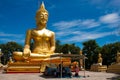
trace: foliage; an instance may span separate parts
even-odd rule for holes
[[[15,42],[9,42],[5,44],[0,44],[0,49],[1,49],[3,54],[2,57],[2,63],[5,64],[6,64],[6,63],[9,59],[9,57],[13,55],[11,54],[15,51],[22,51],[23,47]]]
[[[57,40],[56,43],[56,48],[55,52],[57,53],[61,53],[62,52],[64,54],[69,54],[67,53],[75,54],[79,54],[80,50],[81,49],[74,44],[61,44],[59,40]]]
[[[83,49],[83,53],[88,59],[86,61],[86,65],[85,63],[87,69],[88,68],[89,69],[92,64],[97,63],[98,55],[98,53],[101,53],[102,55],[103,61],[103,65],[109,65],[114,62],[116,62],[116,55],[117,51],[120,51],[120,42],[110,43],[111,44],[106,44],[101,47],[97,44],[95,40],[88,40],[90,41],[83,42],[83,47],[84,45]]]
[[[101,51],[103,59],[103,64],[108,65],[109,65],[114,62],[116,62],[116,55],[117,51],[120,51],[120,42],[117,42],[113,43],[107,44],[103,46]]]
[[[73,43],[74,44],[61,44],[61,43],[58,39],[56,42],[56,47],[55,52],[57,53],[70,54],[80,54],[80,48]],[[73,62],[74,61],[80,61],[77,59],[73,58],[71,61]]]
[[[84,55],[88,58],[86,61],[86,65],[85,63],[86,67],[86,68],[90,68],[90,66],[94,63],[96,63],[97,59],[97,57],[96,57],[100,51],[101,48],[99,46],[96,42],[95,40],[88,40],[90,41],[83,42],[83,50],[82,50]]]
[[[116,55],[117,51],[120,51],[120,42],[110,43],[111,44],[106,44],[101,47],[97,44],[95,40],[91,40],[83,42],[83,50],[82,48],[83,53],[88,59],[86,61],[86,68],[90,68],[90,67],[93,63],[97,63],[98,55],[98,53],[101,53],[102,55],[103,61],[103,65],[109,65],[114,62],[116,62]],[[2,52],[3,54],[1,58],[2,58],[2,63],[5,64],[6,64],[9,59],[10,56],[12,56],[12,53],[15,51],[21,51],[23,50],[23,46],[22,46],[19,44],[15,42],[9,42],[5,44],[0,44],[0,49],[2,49]],[[58,39],[56,42],[56,46],[55,53],[60,53],[62,52],[64,54],[69,54],[67,53],[75,54],[79,54],[81,49],[73,43],[74,44],[61,44],[61,43]],[[33,46],[33,43],[31,43],[31,50]]]
[[[56,42],[56,46],[55,53],[61,53],[62,52],[61,48],[62,50],[62,46],[60,41],[58,39]]]

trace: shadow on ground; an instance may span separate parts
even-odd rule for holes
[[[51,76],[40,75],[38,76],[46,79],[56,78],[57,77]]]
[[[56,79],[60,79],[61,77],[48,76],[42,75],[40,75],[38,76],[46,79],[54,79],[52,78]],[[89,76],[81,76],[77,77],[73,76],[74,77],[62,77],[62,79],[67,79],[78,78],[82,78],[91,77]]]
[[[116,77],[107,78],[107,80],[120,80],[120,76],[114,76]]]

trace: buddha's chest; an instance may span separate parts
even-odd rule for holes
[[[33,30],[31,33],[32,40],[33,39],[37,41],[41,41],[42,40],[46,41],[50,40],[51,35],[52,36],[50,32],[51,31],[45,30]]]

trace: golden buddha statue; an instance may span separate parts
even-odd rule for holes
[[[116,56],[116,62],[115,62],[108,66],[107,72],[117,73],[120,74],[120,53],[118,49]]]
[[[33,59],[37,59],[39,60],[44,59],[50,57],[50,55],[54,54],[55,48],[55,33],[47,29],[46,28],[47,23],[48,19],[48,12],[45,8],[43,1],[39,9],[36,14],[36,23],[37,27],[35,29],[31,29],[27,31],[26,35],[25,44],[23,52],[13,52],[13,56],[16,61],[31,61]],[[33,50],[30,50],[30,45],[32,39],[34,44],[33,46]]]
[[[91,65],[90,71],[91,70],[92,71],[97,71],[102,72],[103,71],[107,71],[107,65],[102,65],[102,60],[103,62],[102,55],[100,52],[98,55],[98,60],[97,64],[95,64]]]
[[[102,62],[103,60],[101,56],[102,56],[100,52],[98,55],[98,65],[101,65],[102,67]]]
[[[120,52],[118,51],[117,52],[116,62],[119,63],[120,63]]]
[[[52,59],[52,55],[55,55],[56,55],[56,53],[54,54],[55,48],[55,33],[47,29],[46,28],[47,23],[48,19],[48,12],[45,8],[44,3],[42,3],[39,9],[36,14],[36,23],[37,27],[34,29],[29,29],[26,34],[25,45],[23,51],[24,52],[13,52],[13,59],[16,61],[14,62],[13,63],[11,58],[10,61],[8,64],[8,66],[6,70],[7,73],[16,72],[44,72],[47,65],[52,63],[56,64],[56,65],[61,63],[61,60],[66,64],[64,65],[71,64],[71,59],[69,58],[61,58],[61,56],[55,57],[55,58],[53,57]],[[34,49],[30,50],[30,45],[33,40],[33,48]]]

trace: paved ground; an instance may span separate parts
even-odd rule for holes
[[[85,71],[85,77],[83,77],[84,75],[84,71],[80,71],[79,74],[81,77],[77,78],[73,77],[74,78],[57,78],[43,77],[42,73],[14,73],[10,74],[9,72],[9,74],[3,73],[3,70],[0,70],[0,80],[47,80],[45,79],[52,80],[62,80],[60,79],[65,80],[120,80],[120,75],[112,73],[100,72],[95,72]]]

